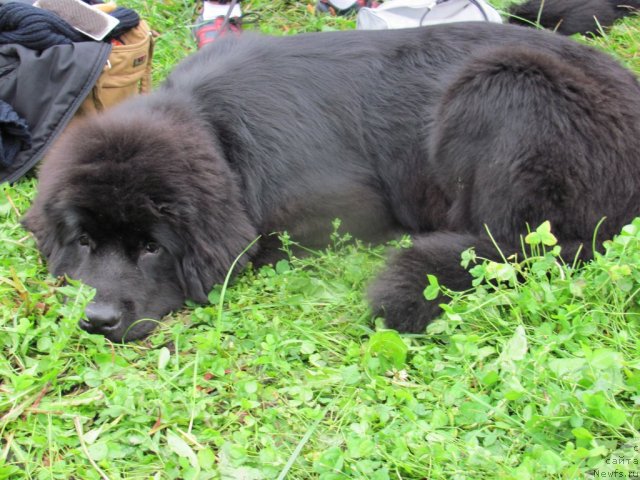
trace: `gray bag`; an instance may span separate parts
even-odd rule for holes
[[[390,0],[375,8],[360,8],[357,17],[357,29],[372,30],[406,28],[425,26],[442,23],[473,21],[486,21],[498,23],[503,23],[500,14],[483,0]]]

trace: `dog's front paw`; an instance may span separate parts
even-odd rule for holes
[[[391,268],[380,276],[369,289],[369,300],[374,315],[384,317],[386,327],[405,333],[423,333],[428,324],[443,311],[438,305],[445,299],[437,299],[433,301],[426,301],[423,292],[426,285],[426,274],[423,281],[412,280],[401,272],[395,272]]]

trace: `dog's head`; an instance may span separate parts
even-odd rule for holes
[[[237,180],[222,158],[219,148],[208,130],[180,108],[164,108],[151,115],[143,99],[127,107],[117,108],[104,115],[91,118],[68,132],[44,162],[39,175],[39,194],[23,220],[23,225],[35,235],[40,250],[47,259],[50,273],[80,280],[96,289],[96,296],[86,310],[86,318],[79,323],[82,328],[92,333],[100,333],[114,341],[132,340],[146,336],[156,324],[164,315],[179,308],[187,298],[200,303],[206,302],[209,288],[223,280],[234,260],[256,236],[242,204]]]

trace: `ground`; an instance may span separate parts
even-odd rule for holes
[[[382,266],[385,248],[401,248],[405,241],[371,250],[336,235],[328,250],[243,274],[237,281],[211,291],[209,306],[189,306],[165,321],[147,341],[118,346],[75,327],[92,292],[79,284],[65,286],[48,276],[32,239],[17,223],[34,194],[36,182],[29,178],[0,191],[0,478],[73,479],[196,479],[466,479],[619,478],[640,477],[640,324],[638,319],[640,283],[640,220],[629,226],[588,266],[578,269],[559,263],[546,224],[526,240],[531,258],[518,264],[492,263],[475,266],[470,252],[467,256],[478,286],[455,300],[425,334],[399,336],[371,318],[363,294],[367,283]],[[194,49],[189,28],[195,17],[193,1],[122,1],[122,5],[135,7],[160,35],[156,45],[154,80],[159,83],[175,62]],[[354,19],[315,16],[304,1],[244,0],[244,11],[260,14],[255,28],[274,35],[354,27]],[[640,74],[640,20],[626,20],[600,40],[581,40],[610,52]],[[440,287],[432,277],[425,294],[434,297]]]

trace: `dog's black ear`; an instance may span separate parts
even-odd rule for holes
[[[20,220],[21,225],[28,231],[29,231],[34,235],[38,247],[42,254],[47,258],[51,257],[56,244],[55,229],[51,228],[48,228],[48,223],[43,211],[39,204],[35,203]]]
[[[208,294],[214,285],[223,283],[233,265],[235,275],[242,269],[257,250],[255,246],[245,252],[247,248],[256,239],[257,233],[241,210],[239,208],[234,215],[230,215],[224,219],[213,215],[204,219],[193,218],[189,221],[183,223],[178,231],[181,238],[181,250],[178,260],[178,275],[186,298],[205,304],[208,300]]]
[[[199,264],[198,257],[192,254],[184,256],[178,269],[179,281],[187,298],[200,303],[206,303],[208,299],[207,291],[214,285],[206,285],[202,280],[207,281],[207,276],[203,274],[203,266]]]
[[[188,241],[197,243],[190,243],[180,262],[179,271],[179,279],[186,297],[200,303],[206,303],[208,299],[208,293],[215,285],[223,282],[232,267],[234,269],[233,274],[237,274],[244,267],[255,251],[255,247],[246,252],[245,250],[252,242],[256,236],[252,228],[237,235],[231,234],[223,238],[210,235],[203,242],[201,238],[191,237]],[[225,233],[230,234],[229,228]]]
[[[209,292],[215,285],[223,282],[234,264],[234,274],[240,271],[256,251],[256,247],[245,253],[245,249],[258,237],[256,228],[245,207],[240,180],[226,161],[216,139],[212,138],[210,126],[204,126],[202,131],[198,131],[198,123],[193,123],[194,128],[176,135],[175,144],[184,146],[189,158],[184,160],[184,165],[190,165],[189,171],[182,175],[172,176],[171,188],[179,194],[170,198],[168,202],[160,200],[156,202],[162,221],[176,237],[174,254],[178,264],[179,275],[186,298],[205,303]]]

